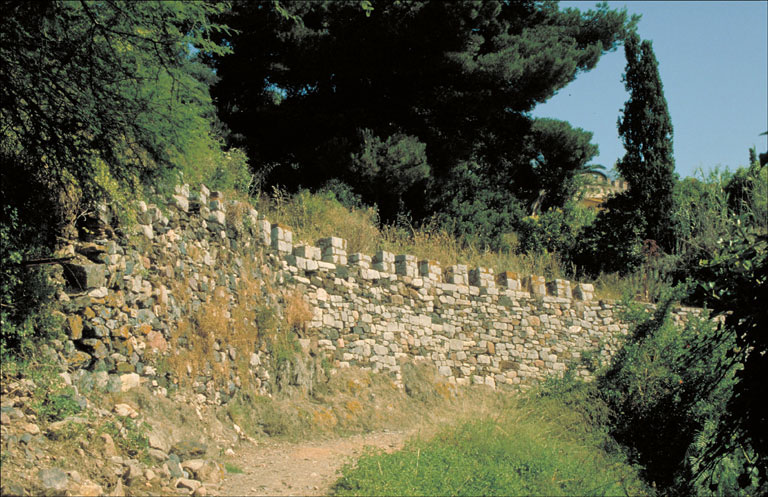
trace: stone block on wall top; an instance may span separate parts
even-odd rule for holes
[[[256,222],[256,228],[259,242],[263,245],[266,246],[271,246],[271,223],[267,220],[263,219]]]
[[[353,265],[368,269],[371,267],[372,258],[368,255],[360,253],[353,253],[348,256],[348,261],[350,265]]]
[[[442,269],[440,265],[439,261],[431,260],[421,260],[418,265],[420,275],[430,280],[437,281],[442,281]]]
[[[487,288],[495,286],[494,274],[492,269],[480,267],[476,267],[469,271],[469,284],[473,286]]]
[[[548,282],[547,287],[550,295],[554,297],[572,299],[571,285],[569,280],[559,279],[555,279]]]
[[[226,221],[226,217],[225,213],[221,210],[211,210],[207,220],[209,224],[209,229],[214,230],[218,230],[225,225]]]
[[[317,241],[318,246],[322,249],[328,248],[328,247],[345,251],[347,250],[347,240],[337,237],[325,237],[327,238],[322,238]]]
[[[310,245],[303,244],[293,247],[293,254],[298,257],[316,261],[321,260],[321,251],[319,247],[312,246]]]
[[[497,282],[500,287],[509,289],[515,291],[522,291],[522,284],[520,275],[517,273],[509,271],[504,271],[497,275]]]
[[[417,277],[417,260],[415,256],[407,254],[403,254],[395,256],[395,273],[399,275],[411,277]]]
[[[573,293],[574,297],[579,300],[586,301],[592,300],[594,293],[594,288],[592,284],[583,283],[579,283],[574,286]]]
[[[292,232],[289,227],[278,223],[271,224],[271,247],[281,253],[288,254],[292,253],[293,248],[292,241]]]
[[[542,297],[547,295],[545,278],[543,276],[533,275],[529,275],[526,282],[526,286],[528,291],[533,295]]]
[[[373,264],[372,266],[375,270],[387,273],[394,273],[395,269],[394,265],[395,257],[393,253],[381,250],[374,255],[373,260]]]
[[[347,252],[346,254],[347,243],[344,239],[336,237],[327,237],[318,240],[317,243],[321,250],[321,260],[327,262],[335,264],[346,265],[347,263]]]
[[[468,266],[461,264],[457,265],[453,265],[446,268],[445,275],[445,279],[446,283],[465,286],[469,284],[468,277]]]

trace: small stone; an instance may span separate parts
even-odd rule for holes
[[[167,454],[170,450],[170,447],[166,440],[157,433],[153,431],[148,434],[148,439],[149,447],[155,449],[159,450]]]
[[[97,288],[102,287],[106,284],[105,265],[101,264],[81,264],[68,263],[63,264],[64,274],[70,286],[79,290],[86,290],[92,288]]]
[[[223,477],[224,472],[222,467],[214,461],[206,460],[201,468],[195,472],[196,478],[204,482],[215,484],[219,483]]]
[[[108,495],[111,497],[125,497],[125,492],[121,478],[120,480],[119,478],[115,487],[111,493]]]
[[[111,436],[106,433],[102,433],[100,436],[103,442],[104,446],[103,452],[105,456],[110,457],[117,455],[116,448],[113,440]]]
[[[132,419],[136,419],[139,415],[137,411],[132,407],[129,404],[115,404],[113,411],[120,416],[129,417]]]
[[[178,478],[175,483],[174,488],[184,488],[193,491],[193,492],[202,486],[202,483],[199,481],[187,478]]]
[[[105,494],[101,486],[89,480],[86,480],[78,486],[75,494],[80,496],[87,497],[97,497]]]
[[[3,413],[0,413],[0,424],[5,425],[10,424],[11,420],[9,415],[5,412],[1,412]]]
[[[103,298],[107,296],[108,295],[108,291],[106,287],[100,287],[92,290],[88,293],[88,296],[95,298]]]
[[[205,464],[205,460],[201,459],[193,459],[185,461],[181,464],[182,468],[187,469],[193,472],[193,473],[197,473]]]
[[[28,433],[32,435],[37,435],[41,432],[39,426],[33,423],[25,423],[22,425],[22,429]]]
[[[70,339],[74,340],[78,340],[82,338],[83,326],[82,317],[78,315],[71,315],[67,317],[67,325],[69,333]]]
[[[167,453],[161,450],[153,448],[149,448],[148,451],[149,456],[153,459],[158,462],[163,462],[167,461],[169,457]]]
[[[161,333],[153,330],[147,334],[146,341],[146,346],[150,349],[156,350],[160,352],[164,352],[167,347],[167,342]]]
[[[135,373],[128,373],[120,376],[120,380],[121,384],[120,391],[125,392],[138,387],[140,384],[140,376]]]
[[[183,471],[178,461],[171,458],[169,458],[167,462],[167,466],[171,477],[176,478],[183,476]]]

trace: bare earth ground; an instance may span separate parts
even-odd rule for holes
[[[242,474],[228,473],[225,479],[215,491],[219,495],[272,495],[277,496],[300,495],[316,496],[329,494],[331,486],[340,476],[340,470],[344,464],[355,460],[369,447],[391,452],[400,448],[412,432],[394,431],[385,431],[328,440],[296,443],[282,442],[260,442],[256,445],[245,445],[238,450],[236,456],[231,457],[231,463],[243,470]]]

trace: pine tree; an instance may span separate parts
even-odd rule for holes
[[[673,203],[672,194],[675,182],[673,150],[673,129],[658,69],[658,64],[650,41],[645,40],[640,43],[638,36],[634,34],[628,38],[625,47],[627,65],[623,80],[629,96],[618,122],[618,129],[626,151],[625,156],[617,162],[617,168],[629,185],[626,207],[633,210],[645,220],[644,239],[655,240],[663,249],[672,249],[671,223],[669,217]]]

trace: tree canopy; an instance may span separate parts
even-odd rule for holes
[[[567,179],[583,160],[588,161],[597,149],[576,139],[580,150],[562,164],[557,152],[536,165],[544,132],[580,135],[566,124],[541,123],[536,126],[528,113],[574,79],[578,73],[593,68],[601,55],[619,45],[632,25],[625,12],[612,11],[604,5],[583,14],[574,9],[559,10],[556,2],[458,1],[374,1],[364,10],[357,1],[335,1],[283,3],[280,12],[270,0],[237,3],[219,20],[235,30],[222,38],[234,53],[214,60],[219,81],[212,90],[223,120],[230,126],[236,144],[247,146],[253,164],[262,164],[265,181],[290,187],[316,187],[333,178],[343,178],[369,201],[385,201],[369,194],[370,178],[381,172],[363,173],[361,160],[373,141],[385,148],[407,146],[415,154],[425,153],[417,168],[389,178],[391,188],[400,198],[387,200],[381,216],[390,221],[400,210],[421,218],[436,212],[450,212],[457,196],[478,198],[462,177],[471,173],[475,185],[489,191],[479,197],[494,197],[503,202],[529,204],[537,198],[540,188],[555,189],[546,197],[555,204],[563,200],[559,185],[553,187],[552,178]]]
[[[19,185],[33,185],[43,198],[76,192],[87,198],[98,198],[120,181],[126,183],[155,176],[170,167],[187,146],[209,130],[213,111],[208,90],[213,75],[192,53],[198,50],[221,55],[227,51],[210,40],[210,35],[219,27],[208,20],[211,15],[223,10],[220,6],[202,2],[124,2],[109,0],[97,2],[83,0],[43,2],[3,1],[0,16],[0,153],[2,164],[3,195],[6,199],[24,191]]]

